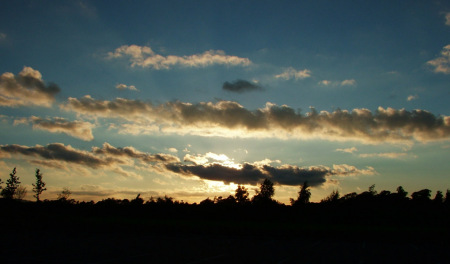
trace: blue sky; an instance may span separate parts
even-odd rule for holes
[[[450,4],[443,1],[300,1],[60,1],[1,1],[0,6],[0,176],[4,181],[15,166],[23,184],[28,188],[30,200],[35,168],[41,169],[48,187],[44,197],[53,200],[63,187],[69,187],[78,200],[100,200],[107,197],[134,198],[139,192],[144,197],[169,195],[181,200],[197,202],[206,198],[233,193],[239,183],[253,191],[265,177],[276,182],[276,199],[283,202],[296,197],[300,184],[306,180],[313,185],[313,200],[318,201],[336,189],[343,193],[364,191],[374,183],[378,189],[394,190],[401,184],[409,193],[426,187],[434,191],[449,189],[450,114],[449,101],[450,61]]]

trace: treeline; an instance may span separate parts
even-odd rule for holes
[[[450,206],[450,191],[448,188],[444,196],[443,191],[437,191],[432,199],[432,191],[428,189],[424,189],[412,193],[410,197],[403,187],[399,186],[395,192],[384,190],[378,193],[375,189],[375,185],[371,185],[366,192],[358,193],[354,192],[342,195],[336,190],[320,201],[320,204],[342,204],[375,203],[387,203],[396,204],[408,202],[425,204],[432,203],[437,205],[441,204]],[[265,179],[261,184],[255,194],[251,199],[247,187],[238,185],[234,195],[214,197],[213,199],[207,198],[198,204],[204,206],[223,205],[229,206],[236,205],[251,205],[282,206],[284,205],[273,199],[275,192],[274,183],[269,179]],[[189,203],[167,196],[161,197],[151,197],[146,201],[138,194],[133,200],[109,198],[96,202],[100,205],[141,205],[145,204],[170,205],[189,205]],[[6,186],[3,188],[3,182],[0,178],[0,195],[7,200],[22,200],[25,196],[27,192],[26,188],[20,185],[20,179],[17,175],[16,167],[14,168],[6,181]],[[294,207],[310,204],[311,191],[307,181],[301,186],[296,199],[290,198],[290,205]],[[41,202],[40,196],[46,189],[46,184],[43,180],[43,176],[38,168],[35,172],[36,181],[32,184],[34,196],[37,202]],[[44,202],[56,202],[70,204],[79,204],[81,203],[71,198],[71,191],[66,186],[54,201],[44,200]],[[84,204],[96,204],[93,201],[89,202],[80,202]],[[191,205],[197,205],[196,202]]]

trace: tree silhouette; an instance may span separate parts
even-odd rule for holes
[[[291,205],[303,205],[309,203],[310,197],[311,197],[311,193],[309,189],[310,187],[307,182],[306,180],[303,185],[301,187],[299,192],[297,193],[299,194],[297,200],[293,200],[291,197]]]
[[[241,204],[248,202],[248,195],[249,197],[248,189],[243,186],[239,185],[235,191],[235,198],[238,203]]]
[[[446,205],[450,205],[450,189],[447,189],[444,202]]]
[[[443,199],[444,197],[442,191],[439,191],[439,189],[436,193],[436,194],[433,200],[434,202],[439,204],[443,203]]]
[[[275,185],[269,179],[265,179],[261,185],[260,188],[260,190],[256,190],[256,194],[257,193],[253,198],[253,201],[256,202],[268,202],[273,201],[272,198],[275,192],[274,189],[273,185]]]
[[[37,200],[37,202],[40,202],[40,195],[41,195],[43,191],[47,190],[45,187],[46,183],[42,181],[42,177],[43,175],[41,174],[39,169],[36,169],[36,173],[35,175],[36,179],[36,183],[31,185],[33,186],[33,192],[35,192],[35,195],[33,195]]]
[[[431,196],[431,190],[427,189],[422,189],[422,190],[412,193],[412,195],[411,196],[413,201],[418,201],[422,202],[429,201]]]
[[[131,203],[135,205],[141,205],[145,202],[144,201],[140,196],[141,196],[140,192],[136,197],[135,199],[131,200]]]
[[[11,174],[10,172],[10,177],[6,182],[6,186],[3,190],[2,188],[1,194],[4,198],[9,199],[13,199],[17,189],[21,183],[18,176],[16,176],[16,168],[14,168],[12,172]]]
[[[402,186],[398,186],[400,187],[397,187],[397,193],[398,197],[404,199],[402,198],[406,198],[406,197],[408,193],[408,192],[405,191]]]
[[[65,202],[67,201],[71,201],[69,199],[72,193],[68,187],[64,187],[62,192],[57,196],[57,200]]]
[[[13,199],[21,200],[26,197],[27,191],[26,187],[22,186],[18,186],[13,196]]]
[[[339,200],[340,196],[339,191],[337,190],[333,190],[332,193],[325,198],[321,200],[321,203],[335,202]]]

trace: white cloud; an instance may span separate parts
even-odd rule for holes
[[[123,90],[129,89],[130,90],[139,91],[134,85],[118,84],[116,85],[116,89]]]
[[[420,97],[417,95],[410,95],[407,97],[407,101],[410,101],[418,99]]]
[[[450,74],[450,44],[443,47],[443,48],[441,52],[441,56],[435,59],[428,61],[427,64],[432,66],[433,68],[434,66],[434,72],[437,73]]]
[[[340,149],[336,149],[336,151],[341,152],[348,153],[352,153],[358,151],[356,147],[352,147],[350,148]]]
[[[332,85],[332,82],[328,80],[323,80],[318,83],[318,84],[323,86],[327,86]]]
[[[348,79],[341,81],[337,81],[323,80],[318,82],[319,85],[322,86],[330,86],[334,87],[339,86],[355,86],[356,84],[356,80],[352,79]]]
[[[133,67],[137,66],[145,68],[152,68],[157,70],[164,69],[169,69],[174,66],[197,67],[204,67],[214,65],[241,66],[247,66],[251,64],[251,61],[247,58],[243,58],[235,56],[226,55],[224,51],[218,50],[212,50],[206,51],[200,54],[196,54],[187,56],[181,56],[171,55],[165,56],[155,53],[150,47],[134,45],[125,45],[118,48],[113,52],[108,52],[108,58],[112,59],[116,58],[127,57]]]
[[[177,153],[179,151],[175,148],[172,147],[167,149],[168,151],[173,153]]]
[[[388,153],[378,153],[364,154],[360,154],[359,157],[366,158],[376,157],[383,158],[394,159],[398,159],[406,157],[409,154],[405,153],[397,153],[392,152]]]
[[[311,71],[307,69],[299,70],[297,70],[291,67],[290,67],[280,74],[274,76],[276,77],[274,78],[281,79],[279,78],[287,80],[294,79],[296,80],[303,79],[310,77],[311,77]]]
[[[356,81],[354,79],[350,79],[348,80],[344,80],[341,82],[341,86],[352,86],[356,85]]]

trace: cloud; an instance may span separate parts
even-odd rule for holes
[[[92,153],[105,155],[107,157],[121,157],[137,159],[141,161],[146,163],[161,162],[169,162],[167,163],[175,162],[179,162],[178,157],[168,154],[150,154],[136,150],[135,148],[130,146],[128,147],[118,148],[114,147],[108,143],[104,143],[102,148],[94,147],[92,149]]]
[[[266,107],[251,111],[234,101],[202,102],[194,104],[177,101],[168,102],[157,105],[147,102],[118,98],[112,101],[95,100],[88,95],[80,99],[70,98],[66,104],[61,105],[62,109],[86,116],[121,119],[143,127],[148,126],[156,133],[207,136],[269,138],[295,138],[299,139],[318,138],[330,140],[356,140],[365,143],[401,142],[406,143],[413,141],[423,142],[450,139],[450,116],[436,116],[425,110],[411,110],[387,108],[379,107],[373,114],[369,109],[358,108],[351,111],[339,109],[333,112],[323,111],[319,112],[312,108],[309,113],[304,114],[285,105],[280,106],[267,102]],[[120,123],[116,128],[120,129]]]
[[[407,101],[410,101],[418,99],[420,97],[417,95],[410,95],[407,97]]]
[[[84,167],[88,167],[92,169],[99,169],[108,170],[126,177],[143,178],[132,171],[123,170],[123,166],[135,166],[135,160],[139,161],[135,168],[140,168],[147,169],[148,164],[152,168],[160,163],[166,163],[179,162],[178,157],[167,154],[152,154],[139,151],[132,147],[117,148],[107,143],[103,144],[102,148],[93,147],[91,151],[86,151],[75,148],[69,145],[65,145],[61,143],[52,143],[45,146],[38,145],[31,147],[13,144],[11,145],[0,145],[0,156],[11,158],[12,156],[21,155],[32,158],[29,162],[34,164],[61,169],[68,169],[67,165],[78,165]]]
[[[356,85],[356,81],[353,79],[349,79],[347,80],[343,80],[340,85],[343,86],[352,86]]]
[[[179,151],[175,148],[172,147],[167,149],[168,151],[173,153],[177,153]]]
[[[7,153],[12,155],[19,154],[27,156],[38,157],[45,159],[43,160],[61,161],[83,165],[87,166],[91,168],[99,168],[107,166],[117,161],[110,159],[102,159],[86,151],[79,150],[74,148],[69,145],[65,146],[64,144],[60,143],[52,143],[45,146],[38,145],[31,147],[13,144],[11,145],[0,145],[0,152]]]
[[[6,106],[13,107],[27,105],[32,105],[50,107],[55,99],[54,97],[60,90],[60,88],[54,84],[46,85],[42,79],[42,76],[40,72],[30,67],[24,67],[22,71],[16,76],[13,74],[8,72],[4,73],[0,76],[0,106]]]
[[[295,186],[303,184],[306,180],[312,186],[319,186],[328,181],[329,177],[334,176],[339,176],[370,175],[375,173],[374,169],[370,167],[364,170],[360,170],[353,166],[347,165],[334,165],[332,170],[325,166],[315,166],[302,168],[290,165],[283,165],[278,167],[274,167],[270,165],[257,165],[249,163],[245,163],[237,167],[231,167],[218,163],[198,164],[188,165],[176,163],[165,164],[165,168],[170,171],[185,176],[196,176],[202,179],[217,181],[221,181],[227,184],[233,183],[238,184],[247,184],[256,185],[264,179],[268,178],[277,184]]]
[[[289,67],[283,72],[277,75],[275,75],[275,78],[280,79],[288,80],[292,79],[299,80],[311,77],[311,71],[307,69],[301,70],[297,70],[291,67]]]
[[[405,153],[396,153],[390,152],[392,153],[379,153],[363,154],[359,154],[359,157],[366,158],[376,157],[392,159],[398,159],[406,157],[409,154]]]
[[[352,153],[358,151],[356,147],[352,147],[350,148],[340,149],[336,149],[336,151],[341,152],[348,153]]]
[[[127,89],[135,91],[139,91],[134,85],[118,84],[116,85],[116,89],[122,90],[126,90]]]
[[[317,83],[321,86],[332,86],[334,87],[339,86],[343,87],[344,86],[355,86],[356,84],[356,80],[352,79],[346,79],[348,80],[338,81],[323,80]]]
[[[450,12],[449,12],[445,14],[445,21],[446,19],[445,25],[450,26]]]
[[[427,64],[432,66],[433,68],[434,66],[434,72],[437,73],[450,74],[450,44],[444,47],[441,52],[441,56],[435,59],[428,61]]]
[[[235,56],[226,55],[224,51],[218,50],[210,50],[203,53],[186,56],[177,56],[173,55],[163,56],[154,52],[151,47],[134,45],[123,45],[115,50],[114,52],[108,52],[108,59],[115,59],[124,57],[128,58],[132,68],[133,67],[151,68],[156,70],[169,69],[174,66],[195,67],[193,68],[204,67],[215,65],[240,66],[247,66],[251,64],[251,61],[247,58],[243,58]]]
[[[6,39],[7,37],[8,36],[4,33],[0,32],[0,41],[2,41]]]
[[[51,119],[45,118],[47,119],[39,118],[41,117],[31,116],[33,117],[17,119],[14,121],[14,125],[32,123],[33,129],[38,129],[47,131],[53,133],[63,133],[82,140],[86,141],[90,141],[94,139],[92,132],[92,128],[96,127],[92,123],[81,121],[69,121],[63,118],[59,117],[55,117]]]
[[[227,91],[239,93],[262,90],[262,87],[254,83],[244,80],[237,80],[231,83],[229,82],[225,82],[222,87],[222,89]]]

